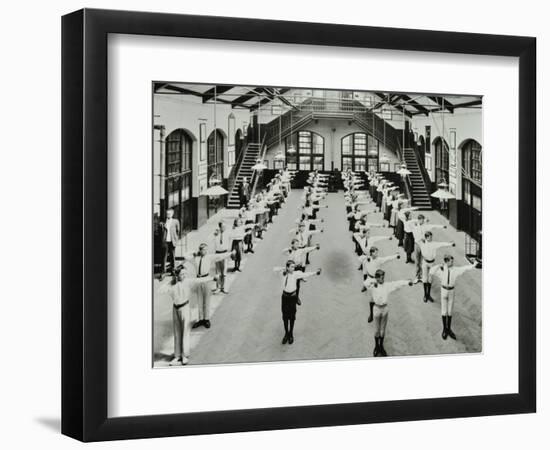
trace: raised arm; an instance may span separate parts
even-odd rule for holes
[[[315,275],[320,275],[321,271],[321,269],[316,270],[318,271],[306,272],[294,272],[296,275],[296,279],[303,279],[308,278]]]
[[[194,287],[205,282],[209,282],[214,280],[216,278],[213,276],[206,276],[208,277],[194,278],[186,278],[187,282],[188,282],[190,287]]]
[[[320,245],[318,243],[317,245],[303,248],[303,252],[308,253],[309,253],[315,250],[319,250],[320,249]]]
[[[385,227],[386,225],[384,221],[380,222],[367,222],[366,225],[370,227],[374,227],[379,228]]]
[[[285,267],[279,266],[277,266],[273,268],[273,272],[280,273],[284,272],[285,271]]]
[[[390,235],[386,235],[388,236],[374,236],[369,238],[368,241],[370,245],[369,244],[369,248],[373,244],[380,241],[387,240],[392,240],[393,237]]]
[[[434,248],[438,249],[440,248],[452,246],[453,248],[456,244],[453,242],[433,242],[434,246]]]
[[[308,222],[311,223],[315,224],[319,224],[324,222],[324,219],[320,218],[322,219],[308,219]]]
[[[412,280],[399,280],[387,283],[389,285],[388,288],[388,293],[399,289],[405,286],[411,286],[414,284]]]
[[[475,268],[476,268],[477,263],[472,263],[474,264],[468,264],[464,266],[456,267],[454,268],[455,270],[456,277],[458,277],[465,273],[466,272]]]
[[[183,255],[183,259],[186,261],[193,261],[196,254],[193,252],[189,252],[184,254]]]
[[[400,254],[398,253],[395,254],[383,257],[378,257],[378,260],[380,260],[381,264],[384,264],[392,260],[401,258],[400,257]]]
[[[216,262],[221,261],[230,257],[235,252],[229,251],[227,252],[216,254],[212,254],[211,257],[213,262]]]
[[[447,225],[434,224],[430,224],[425,228],[430,229],[446,229],[447,227]]]

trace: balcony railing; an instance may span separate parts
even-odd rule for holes
[[[305,101],[281,116],[264,125],[266,132],[266,145],[270,147],[289,136],[292,132],[297,131],[312,119],[327,117],[355,120],[365,131],[387,147],[398,154],[401,161],[403,157],[399,143],[400,136],[402,132],[397,130],[383,119],[376,114],[367,106],[358,101],[342,99],[311,98]]]

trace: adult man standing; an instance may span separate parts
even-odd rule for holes
[[[166,271],[166,263],[168,258],[171,266],[171,273],[173,274],[175,270],[175,247],[179,239],[180,233],[180,224],[178,219],[173,218],[174,210],[169,208],[166,212],[166,219],[163,225],[163,237],[162,239],[163,253],[161,273],[159,279],[162,280]]]
[[[214,233],[214,249],[216,254],[223,254],[229,252],[231,243],[230,240],[230,233],[226,229],[224,222],[220,221],[217,228]],[[217,288],[216,291],[218,290],[222,293],[226,294],[228,293],[225,289],[226,267],[226,262],[224,258],[216,260],[215,264]]]
[[[199,283],[213,280],[213,277],[197,278],[188,277],[186,271],[181,266],[175,270],[170,284],[162,286],[158,292],[168,294],[173,303],[172,316],[174,339],[174,358],[168,363],[172,366],[177,365],[185,365],[189,362],[190,350],[190,317],[189,306],[192,293]]]
[[[242,182],[239,187],[239,192],[240,206],[241,208],[247,206],[248,203],[250,199],[250,185],[246,177],[244,177]]]
[[[212,279],[210,275],[211,266],[218,262],[226,259],[235,254],[234,252],[228,252],[216,254],[208,254],[208,247],[206,243],[202,243],[199,247],[198,252],[185,255],[184,258],[187,261],[192,261],[195,267],[197,282],[195,288],[198,306],[198,321],[192,326],[195,328],[202,326],[210,329],[210,303],[211,291],[209,283]]]

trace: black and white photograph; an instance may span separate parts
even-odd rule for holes
[[[152,363],[154,368],[200,365],[466,354],[483,353],[482,242],[483,97],[474,93],[399,92],[312,88],[153,80],[152,85],[152,168],[153,322]]]

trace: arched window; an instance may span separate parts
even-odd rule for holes
[[[449,148],[447,143],[439,136],[434,142],[435,164],[435,180],[437,184],[442,181],[449,182]]]
[[[425,155],[426,151],[425,140],[423,136],[419,136],[418,143],[418,149],[421,155],[423,162]]]
[[[244,146],[243,145],[244,142],[243,139],[242,129],[238,128],[235,134],[235,144],[236,158],[238,158]]]
[[[224,159],[223,155],[224,143],[224,137],[220,130],[215,130],[208,136],[207,145],[208,151],[207,158],[208,172],[207,174],[209,182],[213,176],[220,181],[223,179],[223,167]]]
[[[182,231],[192,230],[193,222],[192,191],[192,139],[184,129],[177,129],[168,135],[165,141],[166,159],[165,204],[165,209],[172,208],[174,211],[174,216],[180,220]]]
[[[476,140],[468,140],[462,146],[462,197],[464,205],[461,217],[461,228],[471,236],[476,239],[480,238],[479,234],[482,226],[481,216],[482,204],[482,147]]]
[[[228,137],[228,145],[231,146],[235,145],[235,141],[236,121],[235,116],[231,113],[228,117],[228,133],[227,131]]]
[[[214,178],[220,182],[223,180],[224,152],[224,137],[220,130],[217,129],[212,131],[207,140],[207,177],[209,185]],[[216,197],[208,197],[208,217],[210,217],[223,207],[223,200]]]
[[[341,170],[344,171],[350,168],[354,171],[362,172],[363,171],[378,171],[378,167],[379,145],[378,141],[371,136],[364,133],[353,133],[342,138],[341,153]]]
[[[320,135],[314,132],[308,131],[300,131],[293,134],[285,139],[286,161],[288,170],[324,170],[324,138]]]

